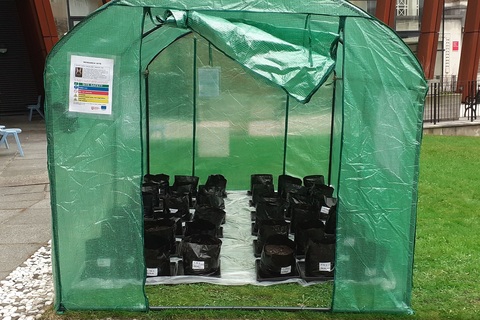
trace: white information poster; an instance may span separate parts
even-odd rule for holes
[[[97,114],[112,115],[112,90],[114,63],[113,59],[80,56],[72,55],[71,58],[69,92],[69,111],[92,114]]]

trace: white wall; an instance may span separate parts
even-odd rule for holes
[[[459,18],[454,20],[445,20],[445,53],[444,62],[445,60],[444,72],[445,76],[456,75],[457,77],[458,73],[460,60],[462,45],[462,22]],[[455,52],[454,47],[454,42],[458,40],[458,48]]]

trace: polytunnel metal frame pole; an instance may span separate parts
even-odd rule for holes
[[[287,174],[286,173],[286,159],[287,155],[288,133],[289,105],[289,96],[287,93],[286,99],[285,118],[284,130],[285,130],[284,138],[284,142],[283,159],[283,175]]]
[[[331,110],[330,133],[329,154],[329,158],[328,173],[327,182],[330,186],[331,184],[332,166],[333,156],[334,134],[335,112],[336,90],[336,74],[334,71],[332,86],[333,84],[332,101]]]
[[[145,140],[146,154],[147,162],[146,160],[147,173],[150,174],[150,127],[149,98],[149,73],[148,66],[145,72],[144,71],[145,81],[145,93],[146,91],[145,100],[146,107],[145,122],[146,138]]]
[[[156,311],[179,310],[195,310],[199,311],[208,310],[215,310],[220,311],[225,310],[248,311],[271,311],[294,312],[308,311],[313,312],[332,312],[332,308],[308,307],[293,307],[295,306],[288,307],[284,307],[266,306],[262,307],[242,306],[150,306],[149,309],[151,311]]]
[[[192,151],[192,176],[195,176],[195,172],[196,144],[196,125],[197,117],[196,119],[197,103],[197,62],[197,39],[198,38],[194,37],[193,48],[193,107],[193,116],[192,114],[193,120],[193,124]]]

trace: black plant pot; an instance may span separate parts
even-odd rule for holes
[[[255,249],[258,254],[262,249],[269,238],[276,235],[280,235],[288,237],[289,224],[284,220],[265,220],[258,224],[258,237],[256,241],[256,247]]]
[[[325,233],[330,234],[336,234],[337,213],[336,212],[337,206],[335,205],[331,207],[329,212],[329,216],[325,224]]]
[[[153,183],[157,185],[158,187],[158,194],[161,195],[166,195],[169,191],[169,176],[165,174],[146,174],[144,177],[144,183]]]
[[[310,239],[320,239],[324,237],[324,228],[325,228],[324,224],[321,220],[315,219],[317,220],[306,220],[298,223],[296,228],[294,241],[296,245],[296,255],[301,256],[305,255],[306,249],[307,244]]]
[[[255,218],[254,233],[258,233],[259,226],[263,221],[272,220],[285,220],[284,204],[282,200],[278,198],[272,197],[274,198],[268,197],[260,197],[256,205]]]
[[[224,223],[226,214],[224,210],[217,208],[206,206],[197,206],[194,215],[193,220],[206,220],[212,223],[219,229],[220,225]]]
[[[153,208],[155,204],[155,196],[152,192],[148,192],[142,191],[143,212],[143,216],[149,218],[153,218]]]
[[[190,207],[190,201],[189,194],[184,194],[175,192],[171,192],[171,194],[165,197],[165,205],[168,210],[173,213],[178,217],[182,219],[182,221],[187,221],[191,220]]]
[[[305,187],[310,188],[316,185],[325,185],[324,176],[322,175],[308,175],[310,176],[305,176],[303,179],[303,183]]]
[[[199,177],[195,176],[178,175],[174,175],[174,183],[172,187],[173,191],[175,192],[184,194],[189,193],[190,207],[193,207],[193,204],[192,197],[196,197],[197,193],[197,189],[199,181]]]
[[[311,205],[309,204],[299,203],[294,205],[293,205],[290,210],[291,214],[291,226],[290,230],[292,233],[296,232],[297,224],[309,220],[320,220],[320,216],[317,210]]]
[[[328,197],[332,197],[334,192],[334,188],[323,184],[316,184],[309,188],[310,193],[313,198],[321,199],[324,196]]]
[[[194,220],[189,222],[186,222],[184,236],[187,237],[195,235],[207,235],[213,237],[218,238],[219,234],[219,229],[216,225],[211,222],[207,220],[199,219]]]
[[[208,187],[203,185],[199,186],[199,187],[196,199],[196,206],[208,206],[223,209],[225,208],[224,196],[224,192],[212,186]]]
[[[224,176],[220,174],[215,174],[217,175],[210,175],[207,179],[205,185],[208,189],[212,188],[216,191],[215,192],[219,194],[224,198],[227,196],[226,191],[227,181]]]
[[[286,217],[291,217],[292,215],[292,210],[294,206],[300,204],[307,205],[312,203],[311,197],[310,194],[309,189],[305,188],[307,187],[301,187],[290,190],[287,195],[285,205],[286,213]]]
[[[144,227],[145,243],[148,243],[150,249],[155,249],[155,243],[161,244],[164,243],[169,243],[169,250],[172,254],[176,252],[175,226],[175,221],[170,219],[166,219],[162,218],[157,220],[148,220],[144,221]]]
[[[278,180],[278,194],[280,198],[285,199],[287,198],[287,195],[291,190],[300,188],[302,185],[302,180],[298,178],[288,175],[279,175]]]
[[[330,211],[331,207],[335,206],[337,202],[337,198],[329,197],[325,196],[321,196],[317,198],[316,198],[314,202],[317,209],[319,213],[319,215],[321,219],[326,221],[329,217],[330,215]]]
[[[273,184],[254,184],[252,188],[252,197],[251,204],[252,206],[256,206],[258,202],[259,202],[261,198],[272,198],[276,197]]]
[[[144,248],[145,262],[147,270],[147,277],[164,276],[170,276],[170,243],[162,239],[159,240],[152,237],[145,238]]]
[[[154,207],[153,208],[153,218],[157,219],[162,217],[162,216],[167,214],[170,212],[166,204],[166,201],[164,197],[162,196],[160,196],[158,201],[158,205]]]
[[[274,197],[261,197],[257,203],[256,208],[256,216],[260,219],[265,220],[270,219],[268,220],[275,219],[284,219],[284,202],[282,199]]]
[[[294,242],[284,235],[276,235],[268,238],[263,247],[260,260],[259,272],[262,277],[284,277],[294,275],[296,271],[295,248]]]
[[[222,242],[220,239],[207,235],[192,235],[183,239],[181,246],[181,255],[183,260],[184,274],[187,275],[199,275],[206,276],[218,274],[220,267],[220,254]]]
[[[305,272],[306,276],[311,277],[334,277],[335,255],[335,236],[325,234],[325,236],[320,239],[310,239],[307,246],[305,260]]]
[[[258,184],[263,185],[267,184],[272,185],[273,185],[273,175],[271,174],[253,174],[251,175],[250,188],[250,192],[253,193],[253,186]]]
[[[183,231],[182,220],[174,214],[167,211],[168,212],[164,212],[160,213],[154,212],[154,216],[157,218],[149,219],[145,219],[143,220],[148,222],[148,221],[160,219],[168,219],[173,221],[174,223],[175,236],[178,237],[182,237],[183,235]]]

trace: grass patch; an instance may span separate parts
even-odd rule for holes
[[[328,314],[309,312],[300,312],[294,313],[271,311],[252,312],[235,310],[221,311],[193,311],[171,310],[159,312],[139,313],[115,312],[68,312],[61,317],[49,309],[42,319],[93,319],[106,318],[129,319],[273,319],[435,319],[477,319],[480,312],[480,272],[478,253],[480,242],[477,232],[480,228],[479,210],[480,206],[480,175],[476,174],[480,155],[480,142],[478,138],[464,137],[425,136],[422,146],[416,245],[414,271],[414,283],[412,302],[416,314],[412,316],[400,315],[366,314]],[[304,287],[294,284],[267,287],[247,286],[222,287],[208,284],[193,284],[195,285],[151,286],[145,288],[151,305],[216,305],[220,306],[233,305],[328,306],[331,298],[331,284],[326,284]]]

